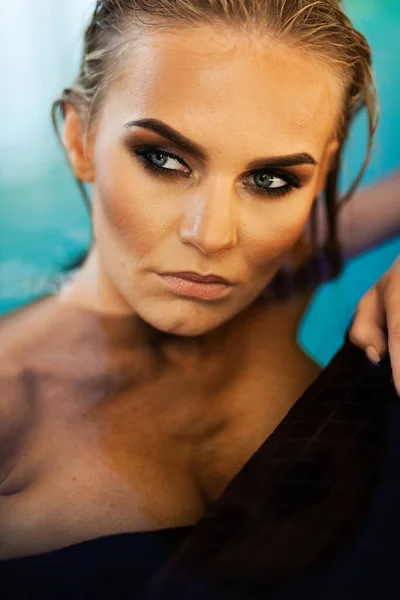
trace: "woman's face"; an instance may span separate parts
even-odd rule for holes
[[[340,104],[340,84],[327,65],[281,43],[221,27],[204,26],[142,35],[120,77],[109,88],[87,150],[87,158],[92,170],[94,234],[106,282],[136,314],[160,331],[187,336],[203,334],[221,325],[249,306],[269,283],[304,228],[314,200],[323,186],[330,162],[337,147],[332,135]],[[162,273],[183,271],[217,275],[234,283],[219,298],[210,300],[185,295],[170,288]]]

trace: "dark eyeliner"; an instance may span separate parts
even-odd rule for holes
[[[281,171],[275,168],[266,169],[260,169],[249,174],[246,178],[264,173],[267,173],[286,182],[286,185],[279,188],[263,188],[259,186],[251,185],[245,185],[246,189],[250,189],[254,194],[261,196],[283,197],[290,193],[294,189],[298,189],[302,187],[298,178],[292,174],[285,171]]]
[[[154,146],[149,145],[131,149],[131,153],[136,155],[142,166],[153,173],[157,176],[163,177],[164,175],[168,177],[177,177],[181,176],[188,177],[191,175],[174,169],[166,169],[153,164],[147,156],[157,153],[157,152],[162,153],[179,162],[188,169],[189,168],[182,157],[159,146]]]
[[[173,169],[167,169],[158,166],[152,163],[148,156],[158,152],[163,153],[169,157],[176,160],[189,169],[182,157],[159,146],[151,145],[147,145],[130,149],[131,154],[135,154],[144,169],[148,170],[157,177],[190,177],[190,173],[186,173]],[[286,196],[295,188],[300,188],[301,185],[297,177],[285,171],[281,171],[275,168],[269,169],[260,169],[248,174],[247,177],[255,176],[262,173],[266,173],[279,178],[286,182],[286,185],[279,188],[264,188],[253,185],[247,185],[246,188],[251,190],[251,192],[259,196],[280,197]]]

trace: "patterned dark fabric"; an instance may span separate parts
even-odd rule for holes
[[[298,401],[281,424],[246,464],[221,497],[152,582],[142,600],[251,599],[291,600],[302,598],[309,600],[400,598],[400,402],[394,387],[388,358],[377,366],[369,362],[362,351],[353,345],[346,335],[346,342],[328,366]]]

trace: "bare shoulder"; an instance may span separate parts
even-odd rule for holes
[[[0,316],[0,360],[3,361],[8,355],[13,354],[18,351],[18,348],[22,348],[35,341],[35,333],[39,333],[44,330],[50,314],[54,313],[57,297],[54,295],[39,299]]]
[[[0,317],[0,450],[0,456],[4,456],[4,444],[9,442],[11,438],[20,437],[23,431],[29,427],[29,423],[32,418],[34,407],[31,400],[34,395],[32,388],[35,384],[34,370],[33,366],[36,346],[42,343],[46,328],[47,318],[52,310],[52,299],[46,298],[23,307]],[[0,464],[0,482],[1,480],[1,462]]]

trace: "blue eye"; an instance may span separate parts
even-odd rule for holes
[[[171,163],[179,163],[178,159],[164,152],[153,152],[148,154],[148,155],[155,166],[159,168],[166,168],[170,170],[176,170],[173,166],[165,167],[166,164]],[[156,164],[160,162],[162,164]]]
[[[187,178],[191,176],[191,170],[180,156],[165,150],[159,147],[149,146],[133,149],[133,153],[136,155],[142,166],[153,174],[158,177],[173,177],[177,178],[182,176]],[[281,197],[289,193],[295,188],[301,188],[298,178],[290,173],[274,169],[265,170],[253,172],[248,178],[253,178],[254,183],[245,187],[258,195]]]
[[[265,189],[278,189],[287,185],[286,181],[280,177],[264,171],[265,172],[258,173],[253,176],[258,186]]]
[[[134,150],[134,151],[144,168],[149,170],[158,175],[175,176],[182,175],[186,177],[190,175],[190,173],[186,164],[180,157],[176,155],[158,148],[142,148]],[[179,166],[187,168],[185,170],[179,169]]]
[[[283,196],[294,190],[292,189],[301,187],[297,178],[291,174],[273,169],[271,170],[265,170],[256,172],[250,175],[256,185],[249,185],[245,187],[251,188],[257,194],[273,196]]]

